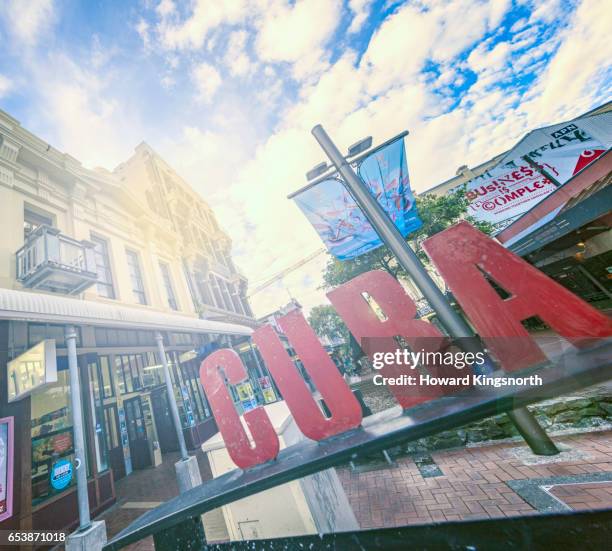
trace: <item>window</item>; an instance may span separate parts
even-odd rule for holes
[[[228,286],[235,311],[240,314],[247,314],[243,309],[242,304],[239,297],[238,286],[232,283],[228,283]]]
[[[28,326],[28,346],[31,347],[46,339],[51,339],[55,340],[57,348],[66,348],[65,337],[65,326],[61,325],[48,324],[30,323]],[[77,347],[81,347],[81,332],[80,327],[76,327],[76,331],[77,337],[76,341]]]
[[[204,275],[200,273],[196,273],[196,283],[201,296],[202,300],[205,304],[214,306],[214,302],[212,296],[210,286]]]
[[[142,384],[140,376],[140,372],[143,367],[143,359],[141,355],[115,355],[115,371],[119,387],[120,393],[125,394],[140,390],[142,388]]]
[[[100,387],[103,398],[108,398],[114,396],[114,390],[112,380],[112,371],[110,363],[108,356],[99,356],[100,370]]]
[[[216,306],[222,309],[224,308],[222,295],[218,284],[217,279],[213,274],[210,274],[209,277],[210,284],[213,291]]]
[[[54,489],[51,483],[51,476],[54,465],[63,460],[69,460],[74,466],[74,451],[68,370],[62,370],[57,372],[58,382],[48,386],[32,395],[30,404],[31,412],[31,454],[32,505],[35,505],[68,489],[76,483],[75,475],[66,488]]]
[[[116,298],[114,289],[107,242],[105,239],[92,235],[91,236],[91,240],[94,244],[94,252],[96,264],[96,269],[98,278],[97,287],[98,295],[104,297],[113,299]]]
[[[160,268],[162,276],[163,283],[165,288],[169,307],[173,310],[178,310],[178,306],[173,288],[170,274],[169,265],[160,261]]]
[[[42,213],[36,212],[32,209],[27,206],[24,209],[24,239],[28,239],[26,238],[41,225],[53,226],[53,220],[51,215],[47,213]]]
[[[132,290],[135,298],[139,304],[147,305],[147,303],[143,280],[138,255],[135,251],[130,250],[126,250],[127,259],[129,272],[132,286]]]

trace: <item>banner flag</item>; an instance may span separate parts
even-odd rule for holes
[[[534,163],[558,183],[562,185],[606,152],[610,145],[602,143],[602,137],[596,139],[584,128],[580,126],[581,120],[570,123],[563,123],[531,132],[504,157],[498,165],[468,182],[466,186],[466,196],[469,202],[468,213],[477,220],[492,223],[496,230],[501,230],[537,204],[558,187],[529,163]],[[584,126],[588,126],[589,120],[585,119]]]
[[[325,180],[305,190],[294,197],[297,204],[316,230],[330,252],[340,260],[353,259],[382,245],[382,242],[373,228],[344,185],[339,175]],[[403,137],[367,156],[357,167],[357,172],[382,207],[392,220],[404,237],[419,228],[422,223],[417,214],[414,196],[411,192]]]

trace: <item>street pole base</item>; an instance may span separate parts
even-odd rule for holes
[[[105,521],[92,521],[89,527],[84,530],[79,529],[67,537],[65,544],[66,551],[101,551],[104,546],[107,542],[107,538]]]
[[[547,456],[558,455],[560,451],[541,426],[530,411],[525,407],[521,407],[507,413],[508,417],[512,420],[513,424],[524,439],[534,454],[538,455]]]
[[[190,456],[186,459],[182,459],[175,463],[175,468],[179,490],[181,494],[193,488],[202,484],[202,480],[196,456]]]

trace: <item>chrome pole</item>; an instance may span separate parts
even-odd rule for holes
[[[163,341],[162,333],[156,330],[155,337],[161,362],[163,369],[169,404],[173,421],[177,435],[182,460],[187,460],[189,457],[187,450],[175,396],[173,391],[173,387]]]
[[[70,394],[73,422],[75,467],[76,473],[79,520],[79,532],[88,529],[91,525],[87,483],[87,468],[85,452],[84,427],[78,364],[76,348],[76,328],[72,325],[66,325],[65,330],[65,338],[68,356]]]

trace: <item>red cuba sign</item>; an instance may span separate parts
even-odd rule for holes
[[[506,371],[516,371],[544,361],[545,356],[522,324],[523,320],[537,316],[560,335],[579,347],[586,346],[595,339],[612,336],[612,321],[519,257],[463,221],[424,242],[425,250],[482,339]],[[331,414],[329,418],[324,416],[272,327],[264,326],[255,331],[253,338],[297,425],[306,437],[319,441],[358,427],[362,418],[360,405],[300,312],[294,311],[281,318],[278,322],[325,402]],[[416,318],[416,306],[398,281],[385,272],[371,271],[355,278],[330,292],[328,298],[366,354],[387,353],[397,349],[396,337],[401,337],[411,348],[434,352],[448,345],[447,340],[433,324]],[[252,438],[246,434],[225,382],[236,385],[248,376],[237,353],[227,348],[211,354],[201,363],[200,378],[231,459],[242,469],[275,459],[279,451],[279,440],[263,407],[244,413],[244,419]],[[430,392],[406,394],[390,386],[398,403],[405,409],[437,397]],[[406,365],[385,365],[382,372],[389,377],[401,375]],[[379,318],[364,297],[371,297],[384,313],[384,319]],[[522,347],[508,345],[512,340],[499,337],[521,337]],[[506,291],[507,299],[500,296],[490,281]],[[435,372],[439,367],[434,365],[429,369]]]

